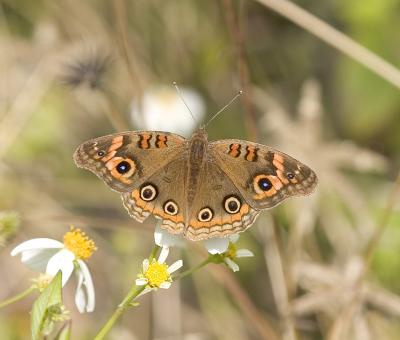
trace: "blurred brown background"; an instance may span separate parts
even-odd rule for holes
[[[156,105],[165,114],[157,119],[171,123],[186,115],[172,85],[173,81],[191,90],[208,118],[229,101],[239,89],[245,93],[208,127],[209,139],[242,138],[267,144],[294,156],[312,167],[321,179],[316,193],[309,197],[293,199],[262,215],[251,229],[241,236],[238,244],[255,252],[255,258],[238,260],[240,272],[233,274],[221,266],[212,265],[173,285],[171,289],[143,297],[140,307],[128,311],[113,330],[109,339],[390,339],[400,338],[400,216],[395,197],[389,198],[400,162],[400,90],[362,65],[255,1],[161,1],[157,0],[139,1],[46,1],[0,0],[0,6],[0,301],[24,289],[36,275],[8,255],[12,247],[24,240],[37,237],[61,238],[72,224],[85,230],[95,241],[99,249],[88,262],[94,278],[97,301],[95,313],[79,315],[73,303],[74,283],[70,282],[64,291],[64,301],[71,313],[74,339],[91,339],[120,301],[135,278],[142,259],[148,256],[153,244],[154,218],[141,225],[128,217],[118,196],[91,174],[75,167],[71,156],[77,145],[88,139],[118,131],[144,128],[140,120]],[[338,1],[307,0],[296,3],[395,65],[400,66],[400,3],[394,0]],[[29,312],[33,301],[31,297],[0,311],[0,332],[2,339],[25,339],[29,337]],[[183,258],[186,269],[204,257],[190,241],[183,249],[173,249],[171,259]],[[381,217],[391,202],[394,206],[388,224]],[[135,105],[140,112],[139,119],[132,117]],[[381,236],[375,233],[376,228],[385,228]]]

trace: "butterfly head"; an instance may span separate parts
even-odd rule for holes
[[[208,135],[205,128],[205,125],[203,125],[198,128],[198,129],[194,131],[191,137],[191,140],[201,140],[205,142],[208,142]]]

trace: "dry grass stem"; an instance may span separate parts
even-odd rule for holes
[[[129,125],[126,120],[125,118],[114,105],[113,105],[111,100],[106,96],[104,96],[105,101],[103,103],[104,108],[103,109],[104,113],[110,122],[111,124],[117,132],[125,131],[129,130]]]
[[[295,4],[287,0],[256,0],[265,6],[280,14],[301,27],[342,52],[372,71],[384,79],[398,88],[400,88],[400,70],[385,60],[353,40],[349,37]]]
[[[284,266],[275,232],[274,223],[272,218],[265,218],[263,221],[260,232],[262,235],[264,247],[264,256],[269,272],[269,276],[274,279],[271,280],[271,284],[276,307],[282,320],[282,326],[283,330],[282,339],[287,340],[294,340],[297,338],[291,311],[291,306],[289,300],[289,295],[287,287],[287,281],[285,277]]]
[[[274,327],[270,323],[260,312],[240,284],[232,271],[224,266],[218,266],[210,265],[206,267],[222,287],[226,288],[229,293],[237,305],[242,311],[243,315],[247,317],[248,322],[253,326],[261,339],[272,340],[277,340],[281,339]],[[204,248],[199,243],[191,243],[193,249],[203,257],[207,255]]]
[[[339,340],[346,336],[349,327],[349,323],[353,318],[358,306],[362,291],[362,285],[370,265],[373,254],[382,236],[382,235],[388,224],[398,197],[400,193],[400,171],[395,182],[394,187],[389,196],[381,218],[372,236],[365,249],[363,266],[361,272],[356,281],[352,290],[352,296],[340,315],[333,324],[328,334],[328,340]]]
[[[232,0],[224,0],[222,1],[225,11],[225,17],[232,42],[234,43],[236,59],[241,89],[243,92],[242,96],[244,111],[245,109],[245,121],[250,140],[258,141],[259,140],[256,122],[256,117],[252,99],[251,84],[248,64],[246,59],[244,42],[243,25],[239,25],[239,19],[236,15],[233,7]]]
[[[241,286],[232,272],[228,269],[221,266],[211,266],[208,267],[210,271],[220,284],[227,289],[237,303],[238,307],[242,309],[243,315],[247,317],[248,322],[253,326],[259,337],[259,339],[272,340],[282,339],[275,330],[265,318],[260,313],[247,294]]]
[[[3,158],[7,151],[25,127],[32,115],[35,113],[40,102],[49,90],[54,80],[54,75],[48,66],[53,64],[48,58],[43,58],[36,66],[32,73],[26,81],[18,96],[14,99],[11,106],[3,116],[0,122],[0,159]]]
[[[137,98],[141,98],[143,93],[143,85],[140,78],[138,73],[138,69],[133,59],[132,59],[128,41],[127,24],[127,5],[125,0],[112,0],[114,14],[117,26],[119,48],[121,52],[127,68],[130,80],[131,87],[133,92],[133,96]]]

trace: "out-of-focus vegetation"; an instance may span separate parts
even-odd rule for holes
[[[292,199],[273,210],[263,213],[255,225],[241,236],[238,244],[255,252],[255,257],[238,261],[241,271],[234,274],[220,266],[212,265],[175,284],[169,290],[142,297],[140,308],[130,310],[111,332],[110,339],[261,339],[272,333],[278,339],[400,339],[400,219],[394,182],[400,165],[400,90],[364,67],[255,1],[160,1],[156,0],[142,1],[44,1],[0,0],[0,301],[25,289],[34,275],[8,254],[15,245],[27,239],[38,237],[61,238],[71,224],[84,229],[95,239],[98,249],[89,262],[96,290],[96,310],[90,314],[78,314],[73,304],[74,287],[69,283],[64,291],[64,302],[71,313],[73,339],[91,339],[112,312],[136,277],[136,270],[152,248],[155,220],[151,218],[141,225],[129,217],[117,196],[94,176],[75,167],[71,156],[77,145],[88,139],[118,131],[141,128],[131,119],[131,109],[156,87],[162,85],[172,86],[173,81],[193,89],[204,103],[209,118],[241,88],[245,93],[208,127],[209,139],[244,138],[267,144],[294,156],[312,167],[320,178],[318,190],[309,197]],[[296,3],[400,68],[400,2],[392,0],[309,1]],[[29,337],[29,312],[34,298],[30,297],[0,311],[0,333],[2,339],[25,339]],[[174,250],[173,256],[184,259],[185,265],[194,265],[201,260],[197,245],[187,241],[185,248]],[[173,119],[166,101],[164,120]]]

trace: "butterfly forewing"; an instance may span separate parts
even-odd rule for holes
[[[74,159],[77,166],[91,171],[99,177],[109,186],[113,189],[120,192],[127,192],[141,185],[145,179],[176,158],[184,150],[186,139],[178,135],[170,133],[153,131],[141,131],[137,132],[127,132],[110,135],[90,140],[80,145],[74,153]]]
[[[210,152],[218,165],[232,181],[250,205],[256,209],[261,209],[272,208],[288,197],[309,194],[313,191],[317,183],[317,178],[314,172],[307,166],[293,158],[279,151],[273,149],[264,145],[240,140],[231,139],[227,140],[216,141],[209,144]]]

